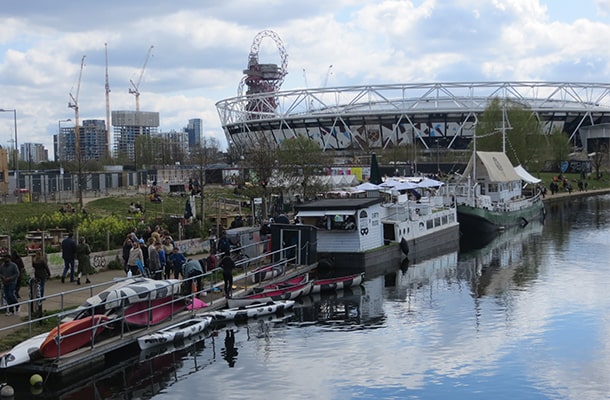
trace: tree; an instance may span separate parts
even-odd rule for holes
[[[505,151],[513,165],[521,165],[535,169],[535,160],[539,159],[536,154],[540,149],[544,142],[540,123],[529,109],[520,104],[513,102],[504,102],[498,98],[494,98],[479,118],[476,129],[476,149],[483,151]]]
[[[316,182],[315,177],[319,172],[323,157],[323,152],[319,145],[312,140],[303,136],[293,138],[284,140],[281,145],[278,155],[279,163],[279,172],[284,186],[290,189],[295,193],[301,194],[304,199],[313,198],[320,189],[320,184]]]
[[[219,149],[219,143],[217,139],[212,137],[207,138],[205,136],[200,143],[200,145],[194,149],[190,155],[190,164],[197,166],[196,178],[199,184],[200,190],[200,220],[203,228],[205,217],[205,205],[204,196],[205,192],[204,188],[207,182],[205,172],[209,165],[218,162],[221,158],[221,153]]]
[[[605,163],[605,161],[608,157],[608,147],[606,143],[602,143],[598,141],[597,142],[594,147],[595,151],[591,159],[592,166],[596,173],[596,179],[600,179],[602,176],[601,170]]]
[[[547,150],[546,159],[551,162],[554,170],[559,170],[562,161],[567,161],[568,159],[571,147],[568,136],[559,129],[555,128],[550,135],[546,136],[547,146]]]
[[[242,148],[243,152],[243,165],[248,172],[248,175],[243,177],[245,183],[250,183],[251,185],[244,185],[241,189],[243,194],[252,199],[260,196],[263,200],[263,216],[268,216],[268,210],[269,198],[272,191],[272,186],[277,184],[274,174],[277,170],[278,164],[278,148],[265,136],[261,134],[254,138],[253,142],[247,150]]]

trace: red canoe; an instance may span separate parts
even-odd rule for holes
[[[43,357],[48,358],[54,358],[69,353],[82,347],[90,343],[92,339],[106,328],[106,324],[109,320],[109,316],[97,314],[92,316],[63,323],[58,327],[54,328],[40,346],[40,352]]]

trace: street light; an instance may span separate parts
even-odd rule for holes
[[[20,194],[19,172],[18,151],[18,141],[17,124],[16,109],[0,109],[0,112],[13,112],[14,122],[15,149],[15,171],[16,185],[17,193]]]
[[[59,194],[59,199],[61,202],[61,194],[63,191],[64,181],[63,177],[64,173],[63,166],[64,151],[63,147],[65,146],[64,140],[62,140],[61,125],[62,122],[68,122],[73,121],[69,118],[67,119],[62,119],[58,120],[58,128],[57,147],[58,153],[57,157],[60,163],[60,181],[58,186]]]

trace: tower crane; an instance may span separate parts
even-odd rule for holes
[[[83,208],[82,187],[82,161],[80,143],[79,111],[78,101],[82,76],[86,55],[82,55],[80,70],[77,84],[76,95],[74,95],[70,92],[69,94],[71,101],[68,102],[68,107],[74,109],[75,113],[75,153],[77,161],[78,171],[78,191],[79,205],[81,209]]]
[[[329,76],[330,76],[332,72],[331,72],[333,65],[331,65],[333,64],[329,65],[325,78],[323,84],[323,88],[327,88],[326,87],[328,83]]]
[[[107,156],[110,156],[111,151],[110,150],[110,90],[108,68],[107,42],[105,45],[105,89],[106,111],[106,143],[107,149],[106,147]]]
[[[141,69],[140,74],[136,83],[135,83],[130,79],[131,88],[129,88],[129,93],[134,94],[136,101],[136,111],[140,111],[139,102],[139,98],[140,94],[139,87],[145,71],[148,62],[152,51],[154,47],[152,44],[148,50],[148,51],[143,65]]]

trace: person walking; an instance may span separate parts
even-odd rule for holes
[[[11,258],[12,262],[16,264],[18,268],[19,272],[19,277],[18,277],[15,289],[15,296],[19,301],[20,297],[20,287],[23,286],[25,277],[25,266],[23,260],[16,250],[12,250],[11,254]]]
[[[69,270],[70,272],[70,283],[74,282],[75,263],[76,251],[77,244],[73,238],[73,233],[70,232],[67,238],[64,239],[61,244],[62,253],[62,257],[64,261],[64,268],[61,279],[61,283],[65,283],[65,279]]]
[[[140,247],[140,243],[137,241],[132,241],[132,248],[130,249],[129,256],[127,264],[128,269],[127,273],[134,276],[142,273],[138,265],[138,261],[142,266],[142,272],[144,267],[144,260],[142,251]]]
[[[41,251],[37,251],[34,256],[32,262],[32,266],[34,270],[34,277],[36,282],[40,289],[40,298],[44,297],[45,286],[47,278],[50,278],[51,274],[46,258]]]
[[[233,275],[233,269],[235,268],[235,264],[233,260],[229,251],[223,255],[223,257],[219,265],[223,270],[224,289],[225,297],[230,298],[232,297]]]
[[[122,250],[122,254],[123,266],[126,273],[127,273],[128,269],[128,264],[130,249],[131,251],[133,241],[132,240],[132,236],[128,235],[125,239],[123,243]]]
[[[91,282],[89,279],[89,274],[93,272],[90,260],[91,249],[89,245],[86,241],[85,237],[81,237],[77,246],[76,253],[78,264],[77,285],[81,285],[81,278],[84,273],[86,279],[85,283],[89,284]]]
[[[13,306],[18,302],[15,293],[15,289],[19,276],[19,271],[17,265],[11,260],[11,256],[8,254],[3,254],[2,258],[2,262],[0,265],[0,276],[2,280],[2,284],[3,294],[6,299],[8,305],[8,309],[6,315],[10,316],[19,311],[19,305]]]

